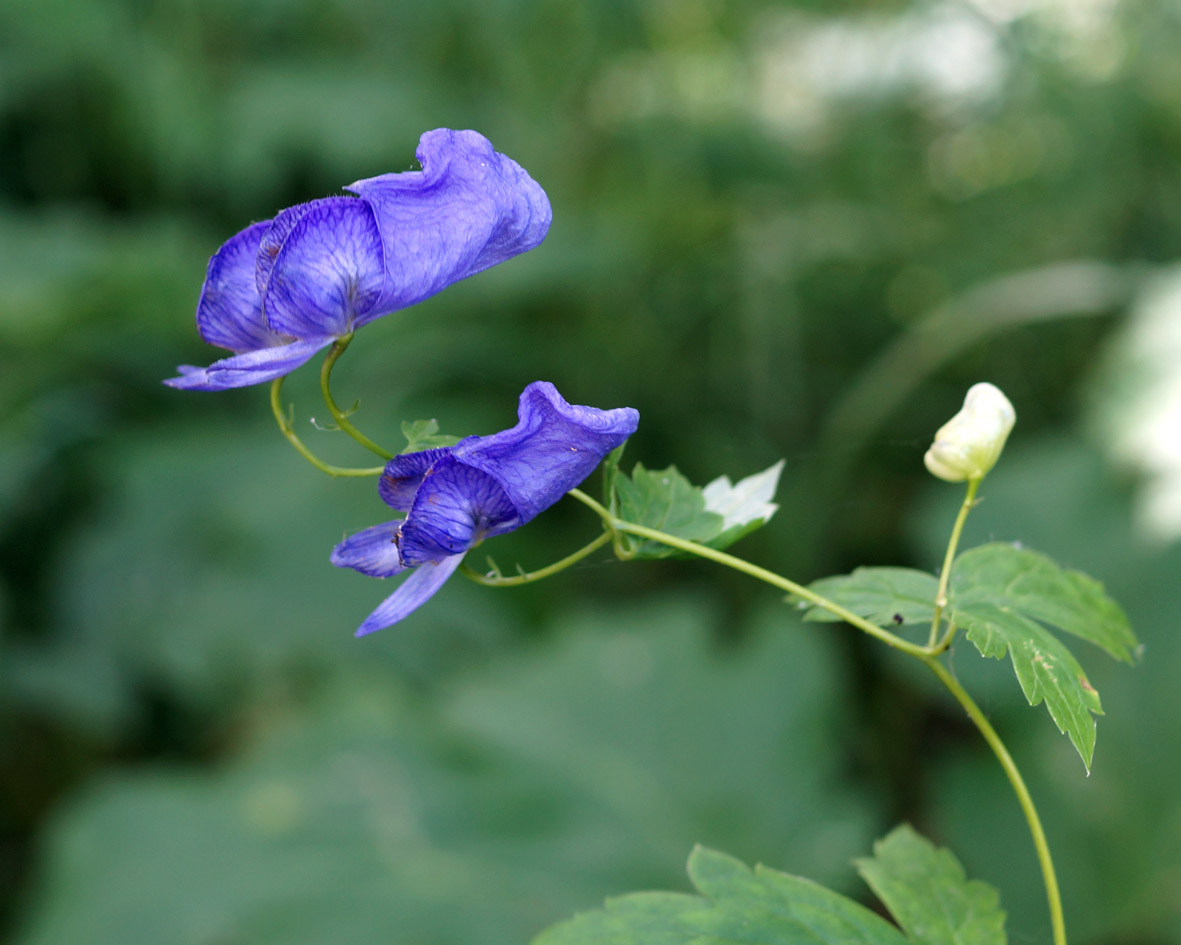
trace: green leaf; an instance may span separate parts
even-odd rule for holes
[[[956,562],[950,584],[949,618],[966,630],[967,636],[984,656],[1000,659],[1008,653],[1020,684],[1030,706],[1044,702],[1060,731],[1068,735],[1089,770],[1096,736],[1092,714],[1103,714],[1098,694],[1069,650],[1043,626],[1043,621],[1095,643],[1118,658],[1130,660],[1130,647],[1137,643],[1122,612],[1095,581],[1079,573],[1062,570],[1045,556],[1008,544],[994,543],[965,552]]]
[[[778,509],[777,505],[771,501],[776,491],[785,462],[781,460],[762,472],[744,478],[736,484],[732,484],[728,476],[721,476],[705,486],[702,491],[706,511],[721,515],[723,519],[721,533],[707,542],[709,546],[718,549],[727,547],[754,530],[766,524]]]
[[[1005,945],[1005,914],[999,905],[999,895],[993,887],[981,881],[967,880],[962,866],[949,851],[937,848],[907,825],[902,825],[874,845],[874,857],[856,860],[859,873],[888,908],[912,941],[920,945]]]
[[[688,945],[693,936],[679,920],[687,912],[700,908],[700,900],[692,895],[652,892],[637,893],[608,900],[603,909],[580,914],[568,921],[552,927],[533,940],[532,945]]]
[[[1031,706],[1044,702],[1060,731],[1068,735],[1089,770],[1096,736],[1092,714],[1102,714],[1099,695],[1087,679],[1081,667],[1063,644],[1041,625],[1015,612],[1004,604],[982,602],[964,606],[952,605],[950,618],[967,631],[967,636],[983,656],[1000,659],[1008,652],[1023,693]]]
[[[462,438],[438,433],[439,427],[437,420],[433,419],[425,420],[421,419],[413,421],[402,421],[401,430],[407,441],[407,446],[400,452],[407,453],[416,452],[432,448],[455,445]]]
[[[961,555],[955,563],[952,582],[954,599],[963,602],[980,599],[997,601],[1002,599],[1026,615],[1095,644],[1117,659],[1131,664],[1133,650],[1138,643],[1120,606],[1105,593],[1102,584],[1081,573],[1063,569],[1045,555],[1007,543],[992,543],[975,548]]]
[[[938,580],[934,575],[918,570],[894,567],[862,567],[851,574],[820,579],[811,583],[809,589],[831,600],[876,625],[889,628],[914,624],[930,624],[934,615],[933,603],[938,589]],[[804,620],[822,622],[839,622],[841,618],[804,600],[793,598],[805,611]]]
[[[600,465],[603,477],[603,504],[614,513],[615,491],[615,484],[619,474],[619,467],[626,444],[625,442],[607,454]]]
[[[608,502],[614,496],[614,511],[624,521],[649,527],[683,539],[695,541],[721,550],[769,521],[778,507],[771,501],[784,465],[782,461],[733,485],[727,475],[717,478],[703,488],[694,486],[674,467],[651,471],[637,464],[630,478],[618,471],[618,458],[608,457],[605,486],[608,491]],[[625,535],[621,540],[627,554],[639,558],[664,558],[680,556],[682,552],[654,541]]]
[[[707,510],[702,490],[694,486],[673,466],[663,470],[649,471],[638,462],[630,478],[620,473],[615,478],[618,516],[625,521],[655,529],[680,538],[704,543],[716,538],[722,533],[724,516]],[[632,536],[623,536],[622,540],[625,550],[634,558],[666,558],[682,554],[677,550],[653,541]]]
[[[721,945],[740,942],[750,945],[906,945],[907,940],[895,927],[857,903],[811,881],[762,867],[750,868],[726,854],[698,847],[689,858],[689,873],[700,897],[645,893],[610,902],[604,911],[584,914],[544,932],[532,945]]]
[[[710,899],[713,908],[688,915],[684,921],[705,936],[701,945],[740,942],[763,945],[904,945],[906,939],[894,926],[859,904],[809,880],[760,866],[752,870],[728,855],[698,847],[690,857],[689,872],[695,886]]]
[[[1045,627],[1045,623],[1098,645],[1119,660],[1130,661],[1137,642],[1122,611],[1097,582],[1080,573],[1062,569],[1045,556],[1010,544],[992,543],[967,551],[956,560],[950,582],[947,614],[984,656],[1000,659],[1009,654],[1020,685],[1031,706],[1044,702],[1059,730],[1067,734],[1089,769],[1095,742],[1094,714],[1103,714],[1098,694],[1067,647]],[[932,622],[938,582],[934,575],[910,569],[887,567],[858,568],[852,574],[819,579],[808,588],[875,624],[887,628]],[[838,622],[841,618],[798,598],[794,598],[809,621]]]

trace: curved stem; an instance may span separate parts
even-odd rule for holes
[[[928,641],[928,648],[935,647],[944,610],[948,604],[947,593],[952,567],[964,524],[969,513],[974,506],[976,494],[981,480],[977,478],[968,481],[966,493],[953,527],[945,555],[934,605],[934,613]],[[946,643],[950,645],[950,635]]]
[[[302,456],[318,469],[334,477],[363,477],[380,475],[385,467],[382,466],[363,468],[340,467],[326,463],[312,453],[294,431],[289,417],[283,410],[281,400],[281,390],[284,378],[280,377],[271,382],[270,401],[273,413],[277,421],[280,431]]]
[[[363,434],[349,421],[346,413],[339,408],[332,395],[330,387],[331,372],[336,362],[347,348],[353,338],[351,333],[334,341],[322,365],[320,377],[321,391],[325,402],[334,420],[339,428],[364,447],[385,460],[392,459],[394,454],[390,453]]]
[[[867,621],[841,606],[789,579],[724,552],[643,526],[619,520],[602,505],[575,488],[568,493],[598,514],[611,534],[616,535],[620,533],[636,535],[721,564],[806,600],[892,647],[921,659],[929,655],[928,649],[905,640],[886,630]]]
[[[979,480],[970,482],[948,546],[938,593],[932,640],[926,647],[913,644],[861,618],[837,604],[784,577],[723,552],[643,526],[619,520],[605,507],[576,488],[567,493],[600,515],[608,536],[615,537],[622,533],[646,538],[732,568],[808,601],[892,647],[917,658],[930,669],[962,706],[997,758],[1016,795],[1028,824],[1041,868],[1050,911],[1054,945],[1066,945],[1065,926],[1059,888],[1046,836],[1030,793],[1012,757],[997,733],[976,704],[938,657],[948,646],[956,630],[953,622],[937,646],[933,638],[944,608],[951,567],[964,522],[974,502]]]
[[[1065,925],[1058,884],[1045,833],[1030,793],[1014,761],[1001,739],[977,705],[947,668],[932,655],[921,659],[958,701],[982,735],[1000,763],[1016,795],[1027,821],[1040,864],[1049,905],[1054,945],[1066,945]]]
[[[481,585],[502,587],[521,585],[546,578],[567,568],[588,556],[611,540],[612,536],[610,532],[604,531],[591,542],[571,554],[548,566],[537,570],[506,577],[498,574],[492,575],[481,574],[465,564],[461,564],[459,570],[466,577]]]

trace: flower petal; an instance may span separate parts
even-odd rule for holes
[[[354,635],[360,637],[392,625],[403,619],[431,598],[454,572],[463,560],[463,553],[434,561],[427,562],[417,567],[388,599],[384,601],[361,625]]]
[[[452,448],[454,457],[461,463],[485,472],[500,484],[520,514],[520,525],[530,520],[584,480],[594,469],[606,454],[623,443],[637,427],[640,414],[632,408],[605,410],[567,403],[552,384],[539,381],[529,385],[520,396],[518,425],[510,429],[487,437],[469,437]]]
[[[404,570],[398,545],[398,538],[403,522],[399,520],[367,528],[347,538],[335,547],[330,558],[331,563],[338,567],[347,567],[373,577],[390,577]]]
[[[409,511],[412,506],[419,487],[432,464],[443,457],[451,454],[451,447],[438,448],[397,455],[388,462],[380,479],[378,489],[379,495],[386,504],[399,511]]]
[[[255,282],[260,299],[265,297],[267,285],[277,257],[284,243],[291,231],[315,201],[311,201],[286,208],[275,216],[263,234],[258,246],[255,263]]]
[[[289,373],[303,364],[317,352],[332,343],[332,337],[293,342],[289,344],[250,351],[220,360],[203,369],[185,365],[178,368],[181,376],[163,381],[166,385],[180,389],[213,391],[248,386],[273,380]]]
[[[349,333],[358,322],[358,316],[370,310],[381,290],[384,276],[382,239],[368,204],[352,197],[333,197],[311,203],[285,238],[270,272],[263,303],[266,323],[272,330],[298,338],[337,336]]]
[[[521,524],[517,511],[500,485],[487,474],[457,462],[449,455],[436,460],[423,479],[401,532],[402,561],[411,565],[465,552],[483,538],[508,531]]]
[[[490,142],[477,132],[439,129],[422,134],[416,154],[423,171],[388,174],[355,182],[347,187],[371,205],[384,245],[386,284],[376,304],[358,318],[358,325],[425,299],[453,283],[535,247],[545,238],[553,214],[544,190],[515,162],[494,150]]]
[[[237,352],[244,352],[281,343],[285,340],[267,329],[262,317],[261,300],[255,281],[255,265],[260,241],[271,225],[271,221],[263,221],[244,229],[222,245],[210,260],[196,313],[198,331],[205,342]]]

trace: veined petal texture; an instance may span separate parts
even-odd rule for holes
[[[499,482],[519,513],[523,524],[560,499],[562,495],[582,482],[594,469],[606,454],[620,445],[637,429],[639,412],[627,407],[607,410],[568,404],[552,384],[539,381],[531,384],[521,394],[518,413],[519,421],[515,427],[487,437],[469,437],[453,447],[454,458],[486,473]]]
[[[464,553],[484,538],[509,531],[522,524],[517,510],[498,482],[487,474],[459,462],[452,456],[445,456],[436,461],[420,486],[401,532],[400,544],[404,563],[414,565],[446,556]]]
[[[309,203],[284,239],[268,275],[263,303],[264,318],[271,330],[295,337],[340,336],[351,332],[360,315],[369,311],[381,292],[384,273],[381,236],[368,203],[351,197],[333,197]]]
[[[196,320],[199,333],[206,342],[239,353],[282,344],[291,340],[269,330],[263,320],[260,297],[256,289],[255,271],[260,242],[271,226],[271,221],[262,221],[244,229],[228,240],[211,258],[197,308]]]
[[[490,142],[477,132],[436,129],[422,135],[416,154],[423,170],[380,176],[358,181],[346,188],[360,195],[372,208],[383,243],[386,283],[375,305],[357,320],[360,325],[385,313],[410,306],[438,292],[449,285],[538,245],[547,234],[553,214],[544,190],[515,162],[494,150]]]
[[[378,489],[379,495],[385,503],[396,510],[409,511],[413,504],[419,487],[433,464],[445,456],[451,456],[452,447],[441,447],[416,452],[397,455],[388,462],[379,481]]]

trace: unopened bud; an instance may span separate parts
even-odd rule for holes
[[[989,383],[978,383],[969,389],[961,411],[938,430],[933,444],[924,456],[924,464],[933,475],[950,482],[981,479],[990,471],[997,461],[1016,419],[1015,409],[1000,389]]]

